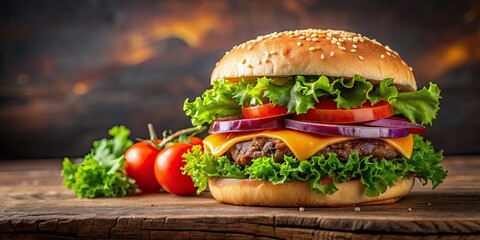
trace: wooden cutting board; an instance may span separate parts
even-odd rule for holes
[[[284,208],[235,206],[219,203],[212,198],[209,193],[191,197],[180,197],[165,193],[151,194],[138,194],[130,197],[97,199],[78,199],[68,190],[64,188],[59,173],[61,160],[50,160],[31,162],[16,162],[0,163],[0,238],[56,237],[67,238],[231,238],[247,239],[252,238],[268,239],[317,238],[416,238],[451,238],[480,239],[480,157],[448,157],[445,166],[449,171],[449,176],[441,186],[433,191],[417,182],[412,192],[398,203],[384,206],[362,206],[355,210],[355,207],[323,208]]]

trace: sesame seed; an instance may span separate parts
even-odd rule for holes
[[[361,56],[358,56],[359,59],[363,61],[365,59]]]
[[[327,40],[331,40],[331,38],[330,37],[326,37]]]
[[[278,53],[274,50],[273,50],[269,52],[271,55],[277,54]]]
[[[246,59],[243,59],[241,63],[244,64],[246,63]]]
[[[314,34],[311,35],[312,38],[319,36],[318,35],[314,33]]]
[[[409,67],[410,71],[413,71],[413,68],[411,67]]]
[[[339,46],[341,45],[341,42],[336,42],[336,45]]]
[[[250,46],[249,45],[247,49],[250,50],[253,48],[251,45]]]
[[[311,41],[313,39],[309,38],[304,39],[307,41]]]
[[[300,36],[299,39],[303,40],[304,38],[305,40],[305,36]]]
[[[401,61],[404,66],[406,66],[406,64],[403,60]]]
[[[316,48],[315,47],[311,47],[307,50],[312,51],[316,50]]]
[[[356,52],[356,49],[352,49],[349,51],[353,52]]]
[[[386,57],[384,56],[386,55],[382,54],[379,56],[383,59]]]
[[[297,46],[302,46],[302,43],[301,42],[297,42]]]
[[[320,57],[322,60],[325,59],[325,56],[323,52]]]
[[[341,46],[339,46],[339,49],[343,51],[347,50],[346,49],[345,47]]]
[[[354,44],[351,46],[356,49],[358,47],[356,46],[358,45]]]
[[[332,50],[330,53],[331,58],[332,57],[334,56],[334,52]]]
[[[312,38],[312,41],[316,42],[320,39],[317,38]]]
[[[391,56],[391,53],[390,52],[386,52],[387,55],[390,56]]]
[[[229,53],[229,51],[227,51],[226,50],[225,55],[228,55]]]
[[[344,39],[342,38],[337,40],[340,42],[344,42]]]

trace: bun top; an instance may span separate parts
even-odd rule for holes
[[[398,53],[376,41],[355,33],[336,30],[323,30],[309,29],[274,33],[259,37],[236,46],[231,51],[226,53],[213,70],[211,77],[211,84],[217,79],[224,78],[231,81],[235,81],[241,78],[272,77],[282,77],[296,75],[324,75],[334,77],[343,77],[350,78],[357,74],[373,82],[378,82],[386,78],[394,78],[394,84],[401,91],[416,91],[417,85],[411,69],[401,58]]]

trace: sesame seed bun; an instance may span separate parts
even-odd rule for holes
[[[262,206],[313,206],[317,207],[324,206],[346,206],[369,205],[391,204],[399,200],[410,192],[414,184],[414,176],[409,176],[398,181],[396,185],[387,189],[385,193],[375,197],[369,197],[364,194],[364,186],[358,179],[336,184],[338,191],[332,194],[320,194],[311,189],[309,182],[296,181],[275,185],[270,182],[248,179],[209,178],[209,189],[214,198],[219,201],[231,204],[239,205]]]
[[[343,77],[350,78],[357,74],[373,82],[378,82],[386,78],[394,78],[394,84],[401,91],[413,91],[417,89],[416,82],[411,69],[396,52],[376,41],[355,33],[333,30],[318,30],[310,29],[306,30],[289,31],[262,36],[234,47],[216,64],[211,76],[211,84],[217,79],[225,78],[230,81],[236,81],[241,78],[272,77],[282,77],[296,75],[324,75],[334,77]]]

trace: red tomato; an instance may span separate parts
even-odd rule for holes
[[[201,145],[203,148],[203,142],[201,138],[194,136],[192,137],[190,137],[189,140],[192,145]]]
[[[355,123],[375,120],[378,119],[387,118],[393,115],[394,113],[392,106],[386,101],[381,101],[376,104],[372,106],[370,102],[364,103],[360,108],[342,109],[338,109],[336,104],[333,100],[329,99],[315,104],[315,109],[309,109],[306,114],[301,114],[294,116],[294,119],[302,121],[306,121],[324,123]]]
[[[141,191],[145,193],[152,192],[159,192],[161,187],[156,180],[154,170],[154,165],[156,157],[159,152],[155,147],[147,143],[143,142],[138,142],[128,148],[124,155],[126,160],[125,168],[128,176],[136,181],[136,183]],[[160,140],[156,140],[156,143],[160,143]]]
[[[288,111],[287,107],[274,105],[273,103],[268,103],[266,104],[251,106],[242,107],[241,111],[242,111],[243,118],[250,118],[248,119],[257,118],[263,118],[277,116],[286,115]]]
[[[192,180],[190,176],[182,174],[181,168],[186,164],[182,156],[185,153],[193,147],[193,145],[187,143],[181,142],[177,142],[161,150],[157,156],[154,169],[156,178],[159,184],[167,191],[174,194],[179,195],[189,195],[195,193],[197,189],[194,185]]]

